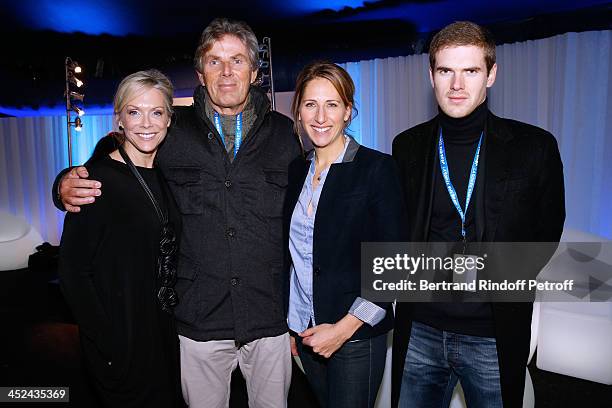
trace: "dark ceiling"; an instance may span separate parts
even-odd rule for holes
[[[35,108],[61,104],[64,78],[63,61],[69,55],[84,66],[86,74],[86,103],[90,105],[107,105],[118,80],[126,74],[143,68],[156,67],[169,74],[175,83],[179,96],[185,96],[193,89],[196,79],[190,64],[201,30],[215,17],[224,16],[246,20],[260,37],[272,37],[276,86],[280,90],[291,90],[296,73],[304,63],[315,58],[327,58],[336,61],[351,61],[424,52],[432,32],[453,21],[467,19],[490,27],[499,44],[544,37],[565,32],[612,28],[612,10],[609,1],[530,0],[495,2],[481,0],[465,1],[441,0],[386,0],[366,2],[351,0],[323,0],[309,1],[287,0],[243,0],[219,2],[196,1],[44,0],[23,0],[18,1],[3,1],[0,13],[0,33],[3,39],[3,61],[0,67],[0,74],[5,80],[0,98],[0,107],[26,107]]]

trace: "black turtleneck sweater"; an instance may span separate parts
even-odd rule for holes
[[[465,211],[465,201],[469,176],[479,139],[484,130],[488,110],[486,100],[465,118],[452,118],[440,110],[438,118],[442,131],[451,181],[456,191],[461,206]],[[462,303],[431,303],[415,305],[414,320],[418,321],[439,329],[457,333],[479,336],[494,337],[494,329],[490,304],[486,303],[466,302]],[[435,173],[433,202],[429,236],[429,242],[461,242],[461,219],[450,197],[443,178],[438,161]],[[466,214],[466,238],[469,243],[477,240],[476,234],[475,215],[480,210],[478,202],[478,190],[482,187],[484,167],[484,136],[483,136],[476,184]]]

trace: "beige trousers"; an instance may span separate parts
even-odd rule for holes
[[[200,342],[179,335],[180,345],[181,379],[183,397],[190,408],[226,408],[229,404],[231,374],[238,364],[246,382],[250,408],[282,408],[287,406],[287,399],[291,378],[291,357],[289,333],[278,336],[258,339],[238,347],[234,340],[219,340]]]

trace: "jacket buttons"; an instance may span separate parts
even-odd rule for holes
[[[212,140],[213,139],[213,135],[212,132],[209,132],[207,136],[209,140]]]
[[[232,238],[235,237],[235,230],[232,228],[228,228],[226,232],[227,236]]]
[[[229,180],[225,180],[224,184],[226,188],[230,188],[232,184],[233,183]]]
[[[233,286],[237,286],[239,282],[239,278],[232,278],[230,281],[231,285]]]
[[[321,271],[320,272],[320,268],[319,267],[315,267],[313,271],[314,275],[315,276],[319,276]]]

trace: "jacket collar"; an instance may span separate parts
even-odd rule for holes
[[[249,91],[250,102],[254,108],[257,117],[263,117],[270,109],[271,104],[266,93],[261,88],[251,85]],[[193,97],[195,109],[198,115],[208,123],[210,122],[206,116],[205,107],[207,96],[207,91],[205,87],[201,85],[199,85],[195,88]]]
[[[506,143],[511,140],[514,136],[508,127],[505,121],[495,115],[489,110],[488,113],[485,128],[486,135],[497,141],[501,143]]]
[[[342,163],[348,163],[353,161],[360,146],[360,145],[352,136],[348,135],[347,136],[349,139],[348,145],[342,161]],[[306,160],[312,161],[315,153],[314,148],[308,152]]]

